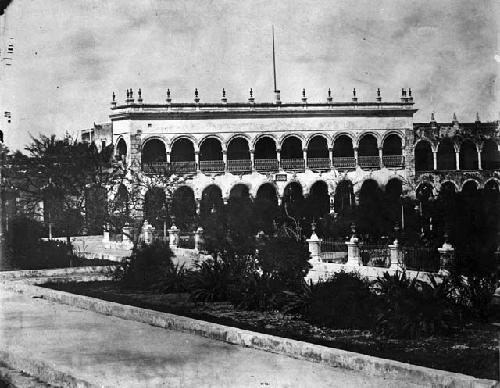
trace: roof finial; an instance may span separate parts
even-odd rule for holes
[[[352,100],[353,102],[357,102],[356,91],[355,87],[354,89],[353,87],[353,95]]]
[[[222,97],[225,98],[226,97],[226,93],[224,87],[222,90]]]
[[[436,122],[435,117],[435,116],[434,112],[431,112],[431,117],[430,121],[431,123],[435,123]]]
[[[476,112],[476,123],[480,123],[481,122],[480,119],[479,114],[480,113]]]
[[[167,97],[166,100],[167,104],[170,104],[171,102],[171,93],[169,88],[168,88],[166,93]]]
[[[142,92],[140,87],[138,90],[138,102],[141,103],[142,103],[143,99],[142,101]]]
[[[254,103],[254,99],[255,100],[253,96],[253,90],[254,89],[250,88],[248,102],[250,103]]]
[[[327,101],[328,103],[332,102],[331,91],[330,87],[328,90],[328,94]]]
[[[195,100],[194,98],[195,103],[198,103],[199,101],[198,93],[198,89],[196,87],[195,90]]]
[[[226,92],[224,88],[222,90],[222,95],[221,102],[223,103],[227,103]]]
[[[376,98],[377,102],[381,102],[382,99],[381,94],[380,88],[377,88],[377,96]]]
[[[302,93],[302,101],[304,104],[307,103],[306,92],[305,93],[305,88],[303,88]]]
[[[451,122],[455,123],[458,123],[457,117],[455,111],[453,114],[453,121]]]
[[[115,102],[116,96],[115,97],[115,93],[113,90],[112,97],[112,101]]]

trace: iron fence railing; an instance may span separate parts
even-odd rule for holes
[[[195,247],[195,240],[194,233],[188,233],[179,236],[178,246],[179,248],[183,248],[194,249]]]
[[[358,162],[361,167],[377,168],[380,167],[380,157],[378,156],[359,156],[358,158]]]
[[[403,263],[406,269],[419,271],[434,272],[438,272],[440,268],[440,260],[439,253],[436,248],[420,247],[403,247],[402,251],[402,255]]]
[[[330,168],[330,159],[328,158],[308,158],[307,160],[307,164],[308,168],[316,170],[329,170]]]
[[[281,159],[281,167],[285,170],[304,170],[305,168],[305,163],[304,159]]]
[[[242,159],[238,160],[229,160],[227,161],[228,167],[228,171],[231,172],[251,172],[252,170],[252,164],[250,159]]]
[[[258,171],[278,171],[279,167],[278,160],[276,159],[255,159],[254,161],[255,169]]]
[[[196,162],[192,161],[183,161],[181,162],[172,162],[171,165],[171,171],[175,173],[191,173],[196,172]]]
[[[347,246],[344,242],[326,239],[321,242],[321,252],[320,257],[322,262],[341,263],[347,263]]]
[[[199,162],[200,168],[201,171],[206,172],[223,172],[225,169],[225,165],[223,161],[221,160],[210,160],[208,161],[201,161]]]
[[[339,168],[355,168],[356,164],[355,159],[354,157],[334,157],[333,159],[333,163],[334,167]]]
[[[382,161],[383,161],[383,165],[387,167],[400,167],[404,166],[404,156],[402,155],[385,155],[387,156],[383,156]]]
[[[360,244],[360,254],[363,265],[368,266],[384,267],[388,268],[390,265],[390,251],[388,245],[372,244]]]
[[[168,173],[169,169],[169,164],[166,162],[146,162],[142,164],[142,171],[147,174],[164,174]]]

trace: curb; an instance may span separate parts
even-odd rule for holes
[[[334,367],[362,372],[366,374],[428,386],[473,388],[480,387],[494,387],[497,381],[477,378],[467,375],[438,370],[366,355],[304,342],[250,331],[175,315],[112,302],[103,301],[99,299],[38,287],[22,282],[8,282],[1,285],[6,288],[17,292],[40,297],[53,302],[69,305],[106,315],[110,315],[128,320],[132,320],[172,330],[181,331],[233,344],[285,355],[295,358],[321,363]]]

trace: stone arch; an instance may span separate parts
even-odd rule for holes
[[[121,135],[117,140],[115,153],[117,161],[118,160],[125,160],[127,156],[127,144],[125,140]]]
[[[171,146],[171,162],[188,162],[195,161],[195,143],[192,138],[183,136],[181,137],[177,137],[172,141]]]
[[[500,190],[500,183],[498,179],[494,178],[489,178],[484,184],[484,188],[495,188],[496,192]]]
[[[239,160],[250,159],[250,152],[249,141],[247,137],[243,136],[234,136],[227,142],[227,152],[228,160]]]
[[[242,183],[238,183],[234,185],[233,185],[229,191],[229,198],[251,198],[250,193],[250,189],[249,185]]]
[[[300,135],[292,134],[287,134],[281,138],[280,147],[281,153],[281,157],[284,158],[293,159],[302,158],[303,154],[302,152],[303,148],[304,140]],[[288,155],[289,152],[292,155]],[[284,157],[289,156],[291,157]]]
[[[445,138],[440,141],[438,145],[437,160],[437,166],[438,170],[456,170],[456,163],[455,148],[454,144],[451,139]]]
[[[416,144],[414,148],[415,166],[415,171],[430,171],[434,170],[434,165],[432,147],[431,143],[427,140],[421,138]]]
[[[459,158],[460,162],[460,170],[478,170],[478,150],[477,146],[472,140],[466,139],[461,143],[460,148]]]
[[[172,199],[172,206],[171,210],[172,214],[175,218],[174,224],[183,231],[188,231],[190,232],[194,230],[196,223],[196,203],[194,190],[189,185],[181,185],[173,192]]]
[[[208,140],[211,139],[217,140],[220,144],[222,149],[224,150],[226,146],[226,142],[224,142],[223,138],[220,136],[216,134],[211,134],[205,136],[199,140],[197,146],[201,153],[201,148],[203,143]]]
[[[200,141],[199,146],[199,158],[200,162],[203,161],[212,161],[216,160],[223,161],[223,144],[218,136],[207,136]]]
[[[150,137],[144,141],[141,150],[141,162],[147,164],[149,163],[166,162],[166,149],[164,141],[162,139],[155,137]]]
[[[358,223],[358,228],[361,234],[367,234],[370,238],[377,239],[392,230],[391,220],[385,214],[384,194],[378,182],[372,178],[368,178],[363,181],[359,191],[359,203],[358,212],[359,216]]]
[[[273,136],[267,135],[262,135],[257,138],[254,144],[255,159],[277,159],[277,144],[276,140]]]
[[[147,190],[144,196],[143,211],[145,221],[146,220],[158,230],[163,230],[164,222],[168,222],[169,218],[165,192],[163,188],[157,187],[152,187]]]
[[[278,199],[278,191],[275,185],[270,182],[265,182],[259,186],[255,197],[254,204],[258,228],[268,234],[274,232],[274,221],[279,214]]]
[[[394,135],[400,138],[402,148],[405,148],[406,144],[406,140],[405,136],[403,132],[398,130],[390,130],[383,134],[383,135],[380,140],[381,142],[382,147],[383,147],[385,142],[387,139],[388,138]]]
[[[251,144],[252,146],[252,150],[256,151],[255,150],[255,148],[257,144],[260,140],[264,138],[268,138],[272,140],[277,148],[278,148],[278,142],[277,138],[273,135],[272,134],[264,133],[265,134],[260,134],[256,136],[253,140]]]
[[[476,191],[480,189],[480,182],[479,182],[475,179],[470,178],[468,179],[467,179],[462,182],[461,189],[460,191],[463,192],[465,187],[466,191],[467,190],[473,186],[475,186],[475,189]]]
[[[309,187],[307,200],[308,204],[308,215],[314,219],[318,219],[330,213],[330,188],[328,184],[323,180],[317,180]]]
[[[318,132],[319,133],[314,133],[309,136],[305,141],[305,148],[309,148],[310,142],[315,138],[320,137],[325,139],[326,141],[326,143],[327,149],[332,147],[332,140],[327,134]]]
[[[481,156],[482,164],[482,168],[485,170],[495,170],[500,169],[500,151],[498,150],[498,146],[496,142],[492,139],[486,139],[483,144]]]
[[[307,145],[307,158],[314,158],[325,159],[329,158],[328,142],[329,140],[327,136],[322,134],[316,134],[308,138]]]
[[[354,186],[352,182],[347,179],[342,179],[337,185],[334,196],[334,206],[335,212],[341,215],[355,207],[355,201]]]
[[[290,216],[299,221],[302,216],[304,204],[304,199],[303,188],[300,182],[296,181],[291,181],[284,187],[282,205],[285,211],[286,215]]]
[[[211,214],[217,214],[222,215],[224,206],[223,195],[221,188],[215,184],[210,184],[203,189],[200,202],[200,219],[203,225]]]
[[[403,143],[402,136],[398,133],[389,133],[384,137],[382,146],[383,150],[383,155],[385,156],[402,155]]]
[[[359,138],[357,143],[359,156],[379,156],[378,150],[378,146],[379,142],[378,138],[375,133],[369,132],[364,132]]]
[[[354,153],[353,140],[352,136],[346,134],[342,134],[335,137],[333,144],[333,157],[354,157]]]

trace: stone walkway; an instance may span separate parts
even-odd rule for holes
[[[83,386],[128,387],[348,387],[402,387],[401,381],[384,380],[349,371],[275,354],[228,344],[189,334],[164,329],[51,302],[0,288],[0,357],[11,359],[11,363],[20,360],[31,365],[36,372],[28,371],[38,377],[42,376],[44,367],[81,381]]]

